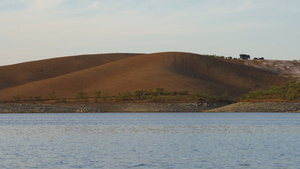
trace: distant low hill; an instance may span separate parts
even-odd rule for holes
[[[79,90],[85,91],[88,95],[93,96],[95,91],[101,91],[110,95],[114,95],[125,92],[132,92],[138,90],[150,90],[158,87],[163,88],[169,91],[187,90],[191,92],[202,92],[220,95],[227,91],[231,99],[236,99],[241,95],[253,90],[264,89],[274,85],[278,85],[295,78],[286,74],[283,77],[282,73],[256,66],[247,65],[241,60],[224,60],[217,58],[197,54],[177,52],[163,52],[165,53],[143,54],[123,54],[119,53],[111,54],[86,55],[65,57],[24,63],[0,67],[0,100],[10,100],[15,96],[25,97],[34,96],[47,96],[50,92],[55,92],[57,96],[61,96],[70,98],[74,98]]]

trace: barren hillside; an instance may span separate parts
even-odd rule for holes
[[[226,89],[232,98],[236,98],[241,94],[257,89],[266,88],[272,85],[280,84],[288,80],[289,78],[281,76],[276,72],[235,63],[196,54],[176,52],[164,52],[166,53],[142,54],[116,54],[76,56],[25,63],[10,66],[0,67],[1,75],[0,91],[1,93],[0,100],[8,100],[17,95],[22,97],[37,96],[46,96],[51,92],[55,92],[57,96],[71,97],[75,97],[79,90],[84,90],[91,97],[96,90],[101,90],[103,95],[105,93],[112,95],[119,93],[144,89],[148,90],[160,87],[170,91],[179,90],[188,90],[192,92],[207,92],[215,94],[223,94]]]
[[[0,89],[2,89],[20,85],[36,81],[42,80],[59,76],[66,74],[75,72],[96,66],[133,56],[140,55],[138,54],[98,54],[94,55],[85,55],[66,57],[57,58],[37,61],[29,62],[6,66],[0,66]]]

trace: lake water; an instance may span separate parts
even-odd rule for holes
[[[179,169],[196,168],[277,168],[300,168],[300,114],[274,113],[140,113],[101,113],[97,114],[0,114],[0,168],[96,168],[135,168]]]

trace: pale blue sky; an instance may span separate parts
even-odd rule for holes
[[[56,57],[82,54],[127,52],[140,53],[150,53],[170,51],[177,51],[238,57],[242,53],[249,54],[253,57],[264,57],[268,59],[293,60],[300,60],[300,0],[294,0],[164,0],[0,0],[0,52],[1,60],[0,65],[4,65]]]

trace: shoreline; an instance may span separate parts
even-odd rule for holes
[[[0,105],[0,113],[98,113],[121,112],[119,113],[126,112],[200,112],[207,111],[214,108],[218,108],[229,104],[226,103],[5,103]]]
[[[240,102],[231,104],[230,103],[219,103],[0,103],[0,113],[97,113],[132,112],[141,112],[139,113],[148,112],[300,112],[300,102]]]
[[[208,112],[276,112],[295,113],[300,113],[300,102],[240,102],[236,103],[221,107],[214,109],[209,110]]]

